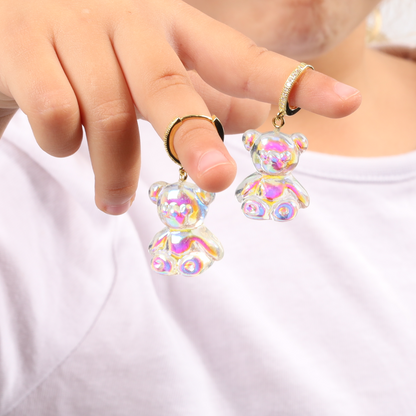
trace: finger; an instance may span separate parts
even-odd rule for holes
[[[243,99],[229,96],[215,89],[205,82],[202,79],[195,71],[189,71],[188,73],[195,89],[202,98],[208,107],[211,114],[215,114],[221,120],[225,130],[229,134],[240,133],[249,129],[256,128],[264,123],[270,112],[270,104],[248,99]]]
[[[17,36],[15,48],[20,52],[8,55],[9,59],[4,60],[2,70],[6,82],[4,86],[6,94],[12,96],[23,112],[27,115],[37,141],[42,149],[54,156],[62,157],[72,154],[79,148],[82,138],[82,132],[79,109],[75,95],[61,66],[51,43],[46,37],[32,35],[29,44],[27,40],[21,41]]]
[[[299,62],[256,46],[252,41],[240,33],[192,8],[185,4],[174,9],[172,19],[175,23],[174,42],[178,46],[178,54],[189,69],[195,69],[198,73],[207,83],[226,94],[238,97],[249,98],[273,104],[277,104],[286,79],[299,64]],[[327,117],[343,117],[355,111],[361,103],[361,96],[358,90],[341,83],[319,72],[308,70],[295,85],[290,96],[290,104]],[[184,20],[179,17],[185,13],[191,18]],[[205,35],[210,32],[209,38]]]
[[[126,212],[132,202],[137,186],[140,167],[140,141],[134,106],[129,92],[108,36],[103,32],[94,33],[86,27],[77,27],[77,32],[66,31],[62,38],[57,39],[57,51],[66,73],[76,94],[79,104],[83,124],[85,128],[95,180],[96,205],[102,210],[110,214],[117,215]],[[89,42],[81,42],[88,32]],[[75,43],[78,47],[74,48]]]
[[[168,126],[175,118],[193,114],[210,115],[209,110],[203,100],[195,91],[186,71],[181,62],[171,47],[161,35],[159,30],[151,23],[134,21],[129,25],[125,24],[115,33],[113,42],[136,106],[141,114],[152,124],[162,138]],[[216,192],[224,189],[232,183],[236,173],[236,165],[218,135],[212,123],[198,119],[191,119],[182,125],[175,135],[173,143],[175,149],[184,168],[197,185],[208,191]],[[130,46],[134,44],[134,52]]]

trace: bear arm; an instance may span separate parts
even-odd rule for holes
[[[236,192],[236,196],[239,202],[242,202],[247,196],[252,195],[256,195],[258,192],[262,177],[263,176],[256,172],[244,179],[237,188]]]
[[[193,238],[192,245],[197,251],[202,251],[206,253],[212,259],[217,261],[223,258],[223,248],[219,240],[205,226],[202,226],[195,230]]]
[[[300,203],[302,208],[305,208],[309,206],[310,200],[309,196],[307,192],[299,182],[293,177],[291,179],[287,178],[286,184],[286,188],[290,192],[297,198]]]
[[[154,253],[161,250],[165,250],[168,248],[169,242],[169,230],[168,228],[164,228],[164,229],[160,231],[155,235],[153,239],[149,245],[149,251],[150,253]]]

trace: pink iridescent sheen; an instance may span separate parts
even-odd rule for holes
[[[164,182],[158,182],[152,185],[149,191],[149,197],[157,206],[160,219],[167,226],[156,235],[149,246],[149,251],[152,255],[151,268],[158,273],[170,275],[181,274],[189,276],[194,276],[203,272],[212,265],[214,261],[220,260],[223,256],[223,249],[219,241],[203,224],[209,205],[214,200],[214,194],[202,190],[192,183],[182,181],[172,184],[168,184]]]
[[[264,150],[268,152],[273,151],[280,152],[278,153],[285,152],[287,149],[287,145],[284,144],[280,142],[267,141],[267,142],[264,147]]]
[[[294,218],[299,208],[306,208],[309,204],[309,197],[306,191],[291,173],[298,163],[300,155],[307,147],[307,138],[300,134],[287,135],[277,131],[262,134],[254,130],[249,130],[243,136],[243,142],[246,149],[250,150],[253,163],[257,171],[242,181],[236,191],[236,196],[241,205],[244,214],[251,219],[286,221]]]
[[[172,255],[178,257],[178,258],[191,251],[197,249],[198,252],[200,248],[203,248],[207,253],[213,257],[217,256],[216,255],[215,249],[206,241],[202,238],[193,234],[191,234],[182,238],[176,243],[172,242],[170,247],[171,249]]]

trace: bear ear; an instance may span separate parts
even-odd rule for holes
[[[215,193],[208,192],[199,188],[198,189],[196,192],[196,194],[201,201],[206,205],[208,206],[211,202],[212,203],[215,197]]]
[[[261,133],[255,130],[247,130],[243,135],[242,139],[244,146],[246,149],[246,150],[250,151],[255,142],[256,142],[257,138],[261,136]]]
[[[295,133],[291,135],[291,137],[292,139],[297,146],[301,152],[306,151],[308,147],[308,141],[306,137],[303,134],[299,133]]]
[[[161,181],[154,183],[149,189],[149,197],[152,202],[156,204],[159,198],[160,193],[162,190],[167,184],[167,183],[163,181]]]

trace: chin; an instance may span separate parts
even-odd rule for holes
[[[324,0],[270,0],[268,4],[274,4],[275,8],[266,14],[264,9],[258,12],[260,17],[252,19],[249,25],[244,15],[235,16],[233,21],[226,21],[255,41],[257,45],[297,60],[308,60],[316,58],[328,52],[336,46],[352,32],[366,16],[367,9],[358,13],[353,6],[358,1],[368,2],[370,0],[356,0],[351,3],[346,1]]]
[[[332,15],[314,10],[304,10],[303,13],[299,13],[296,19],[289,19],[290,24],[286,23],[283,30],[282,26],[276,27],[275,32],[266,39],[259,40],[258,44],[268,49],[292,58],[298,60],[310,60],[318,57],[328,52],[343,40],[355,27],[355,22],[347,21],[348,18],[342,14]]]

